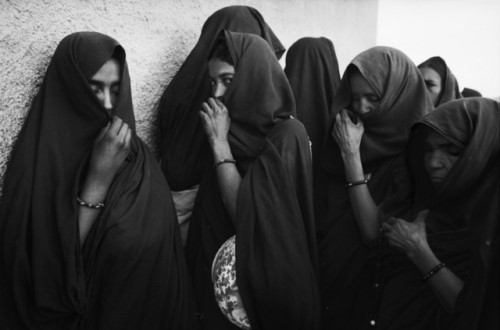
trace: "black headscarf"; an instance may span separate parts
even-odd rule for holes
[[[451,100],[462,98],[457,80],[444,60],[440,56],[435,56],[430,58],[422,63],[418,65],[418,68],[430,68],[434,70],[438,73],[441,78],[442,84],[442,90],[436,107],[442,104]]]
[[[236,224],[236,229],[225,210],[219,195],[215,172],[209,172],[201,183],[193,215],[187,249],[194,251],[195,286],[200,294],[209,294],[211,287],[209,268],[217,250],[228,238],[236,233],[236,267],[237,281],[243,303],[253,329],[317,329],[319,325],[319,293],[317,288],[316,257],[312,203],[312,179],[311,158],[307,136],[303,124],[289,117],[295,107],[292,92],[285,75],[271,48],[262,38],[251,34],[225,32],[225,38],[235,65],[235,76],[225,95],[226,104],[231,118],[229,142],[242,177],[238,194]],[[228,323],[215,306],[212,296],[201,297],[201,313],[214,314],[205,316],[207,329],[225,329]]]
[[[372,173],[368,186],[371,196],[382,212],[393,215],[405,211],[410,205],[411,183],[404,157],[408,142],[411,127],[433,108],[422,77],[415,64],[402,52],[393,48],[380,46],[371,48],[356,56],[347,68],[333,102],[333,116],[351,105],[350,76],[356,68],[381,100],[378,108],[363,116],[364,132],[361,142],[360,151],[364,174]],[[329,209],[325,214],[316,214],[317,222],[320,227],[320,242],[319,249],[321,268],[320,272],[323,303],[323,325],[332,328],[352,329],[357,320],[351,314],[361,315],[365,311],[366,304],[360,302],[368,295],[371,288],[365,286],[371,280],[366,276],[374,270],[366,270],[366,261],[369,255],[369,250],[363,242],[355,219],[347,189],[343,162],[339,148],[331,134],[334,123],[333,121],[326,138],[323,156],[323,164],[326,170],[331,173],[327,202]],[[386,209],[385,203],[391,207]]]
[[[169,188],[152,154],[136,135],[129,76],[124,51],[117,41],[105,35],[93,32],[80,32],[65,37],[58,46],[48,68],[41,88],[34,100],[29,114],[15,144],[7,169],[0,214],[0,267],[2,315],[9,315],[11,328],[62,329],[113,329],[164,328],[187,329],[195,313],[191,309],[191,294],[177,222]],[[130,154],[116,175],[106,197],[106,202],[81,249],[78,230],[79,207],[76,198],[85,178],[89,157],[98,132],[110,121],[110,116],[93,93],[87,81],[112,56],[119,61],[121,72],[120,92],[111,114],[120,118],[133,130]]]
[[[500,138],[498,128],[500,124],[500,108],[497,102],[483,98],[470,98],[447,102],[422,119],[412,130],[408,155],[416,189],[416,197],[408,220],[412,220],[420,210],[429,209],[426,225],[427,237],[429,245],[438,258],[465,283],[451,314],[443,308],[427,283],[421,281],[421,273],[406,257],[395,251],[387,262],[388,279],[384,286],[380,308],[380,317],[377,323],[383,328],[399,329],[410,323],[419,329],[495,329],[499,327],[498,313],[498,252],[499,234],[498,229],[499,207],[499,168]],[[431,130],[464,149],[440,186],[436,189],[432,188],[424,166],[425,140]]]
[[[296,116],[305,126],[312,145],[314,185],[314,193],[315,213],[321,213],[321,207],[326,206],[326,176],[321,166],[321,154],[323,147],[324,138],[331,120],[332,102],[340,83],[340,76],[337,58],[332,41],[326,38],[312,38],[308,37],[299,39],[288,50],[286,57],[286,64],[285,71],[294,95],[297,109]]]
[[[210,16],[203,26],[198,42],[166,89],[161,98],[158,109],[159,146],[162,170],[173,190],[177,191],[189,189],[200,182],[203,171],[211,165],[211,154],[199,116],[201,105],[210,95],[211,88],[208,79],[208,59],[209,53],[217,37],[222,30],[226,29],[230,31],[256,34],[264,38],[273,49],[278,59],[285,51],[284,47],[256,9],[246,6],[231,6],[220,9]]]

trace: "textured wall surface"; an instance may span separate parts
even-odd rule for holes
[[[155,106],[164,89],[198,39],[202,25],[208,16],[220,8],[231,5],[247,5],[258,9],[286,47],[303,36],[326,37],[333,41],[338,55],[341,72],[357,53],[376,44],[377,0],[275,0],[271,1],[261,0],[214,0],[210,1],[198,0],[181,1],[177,0],[122,0],[118,1],[100,0],[0,0],[0,185],[2,180],[10,150],[30,106],[32,99],[38,90],[51,57],[59,41],[68,34],[79,31],[98,31],[109,35],[118,40],[126,50],[132,84],[138,135],[154,150],[153,138]]]

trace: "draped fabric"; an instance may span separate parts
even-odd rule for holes
[[[162,170],[170,185],[174,191],[186,190],[200,182],[203,172],[211,163],[211,154],[199,116],[201,105],[210,95],[211,88],[208,79],[208,59],[209,53],[219,33],[224,29],[231,31],[256,34],[265,39],[274,50],[276,57],[280,58],[285,51],[284,47],[256,9],[246,6],[231,6],[220,9],[210,16],[203,26],[198,42],[186,59],[162,95],[158,108],[159,147]]]
[[[467,97],[480,97],[482,96],[480,92],[476,90],[470,88],[464,87],[461,93],[464,98]]]
[[[300,120],[305,126],[312,144],[314,169],[318,165],[324,137],[327,131],[331,118],[330,114],[333,97],[337,90],[340,83],[340,76],[338,62],[333,44],[329,39],[323,37],[319,38],[306,37],[298,40],[289,48],[286,57],[286,64],[285,71],[291,87],[294,94],[297,111],[296,118]]]
[[[440,56],[435,56],[430,58],[422,63],[418,65],[418,68],[424,68],[428,67],[436,71],[440,75],[442,82],[442,89],[440,97],[438,103],[436,107],[442,104],[451,100],[462,98],[457,80],[444,60]]]
[[[412,132],[409,153],[410,165],[416,185],[416,199],[412,208],[415,214],[426,207],[430,210],[426,223],[427,235],[430,246],[438,258],[465,283],[451,314],[442,307],[428,284],[421,281],[421,272],[403,256],[393,251],[385,264],[389,268],[380,304],[380,316],[378,323],[381,329],[400,329],[412,324],[411,329],[497,329],[499,325],[498,314],[498,295],[490,292],[498,287],[498,264],[499,172],[500,137],[498,129],[500,122],[500,108],[497,102],[482,97],[451,101],[439,107],[416,125]],[[423,143],[430,130],[435,132],[464,149],[442,184],[437,189],[432,190],[424,168],[423,157],[425,147]]]
[[[225,96],[226,103],[231,119],[229,142],[242,178],[238,194],[236,228],[227,214],[220,198],[215,172],[209,171],[202,181],[195,205],[187,248],[195,279],[195,288],[198,296],[204,329],[234,329],[218,310],[213,297],[209,269],[217,249],[230,237],[236,233],[236,267],[237,281],[243,303],[248,315],[252,329],[317,329],[319,325],[319,296],[316,270],[317,262],[312,203],[312,179],[311,158],[307,136],[302,124],[289,116],[295,109],[293,95],[285,75],[271,49],[262,38],[254,35],[225,31],[225,37],[235,65],[235,76]]]
[[[321,167],[321,154],[324,138],[331,120],[331,111],[332,101],[340,83],[340,76],[337,58],[333,44],[329,39],[323,37],[319,38],[306,37],[298,40],[287,50],[285,72],[295,97],[296,107],[296,117],[304,124],[312,145],[314,185],[314,198],[316,213],[321,212],[318,208],[326,205],[326,185],[325,174]]]
[[[362,164],[365,174],[371,173],[372,177],[367,186],[374,201],[379,207],[379,214],[396,215],[406,210],[410,202],[411,182],[404,157],[411,126],[432,109],[432,104],[426,90],[424,81],[415,64],[404,54],[398,50],[387,47],[374,47],[358,55],[347,68],[333,102],[332,117],[345,108],[350,108],[350,88],[349,79],[354,67],[359,71],[380,99],[380,104],[378,108],[361,117],[364,124],[364,132],[360,148]],[[362,308],[367,305],[363,300],[372,288],[367,287],[371,278],[367,275],[375,270],[366,268],[371,258],[371,252],[362,242],[345,184],[345,179],[343,163],[339,148],[331,135],[333,122],[326,137],[323,153],[323,167],[330,173],[328,197],[328,211],[322,214],[317,214],[320,241],[319,248],[321,286],[323,309],[323,329],[353,329],[357,320],[352,316],[355,310],[357,315],[368,312]]]
[[[123,48],[113,38],[94,32],[80,32],[65,37],[58,46],[48,68],[43,82],[15,144],[6,173],[0,215],[0,280],[2,317],[8,315],[7,325],[14,329],[153,329],[157,328],[188,329],[194,317],[188,275],[170,191],[153,155],[136,135],[129,76]],[[101,210],[84,244],[80,247],[78,221],[79,207],[75,199],[85,179],[88,161],[97,135],[110,119],[110,115],[117,116],[132,128],[131,152],[115,177],[106,197],[105,207]],[[111,56],[119,60],[121,71],[120,93],[111,114],[106,111],[92,91],[88,81]]]

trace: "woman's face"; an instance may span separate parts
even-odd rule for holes
[[[357,114],[361,116],[373,111],[379,107],[381,100],[362,75],[358,71],[354,71],[349,78],[351,94],[351,110]]]
[[[232,81],[235,74],[235,70],[234,66],[226,62],[216,58],[211,58],[208,63],[209,78],[212,89],[212,96],[217,99],[223,101],[223,97]]]
[[[428,93],[430,94],[434,106],[437,106],[439,101],[442,89],[442,79],[440,75],[433,69],[428,67],[420,68],[419,69],[424,79]]]
[[[119,62],[115,59],[110,59],[102,65],[102,66],[91,78],[89,82],[92,90],[100,102],[106,110],[111,111],[116,102],[118,95],[120,91],[120,71]]]
[[[424,162],[425,168],[433,185],[436,186],[440,185],[444,180],[453,166],[459,158],[463,150],[462,148],[452,143],[441,135],[434,131],[430,131],[425,140],[424,148]]]

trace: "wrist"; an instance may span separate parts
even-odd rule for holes
[[[406,253],[407,257],[420,269],[424,272],[431,268],[435,265],[439,263],[439,260],[435,256],[430,248],[426,242],[421,242],[409,249]]]
[[[219,140],[212,144],[213,156],[216,161],[222,159],[232,159],[233,157],[229,144],[227,141],[223,141]]]
[[[341,149],[341,155],[344,160],[360,159],[360,153],[359,148],[355,148],[357,149]]]
[[[91,203],[95,202],[99,202],[103,200],[106,195],[113,180],[113,176],[111,175],[106,176],[101,173],[89,172],[85,180],[84,184],[82,188],[80,197],[85,200]]]
[[[344,164],[344,168],[346,176],[346,180],[349,182],[354,182],[364,180],[365,178],[361,161],[361,158],[359,152],[357,153],[352,153],[346,154],[342,154]]]

